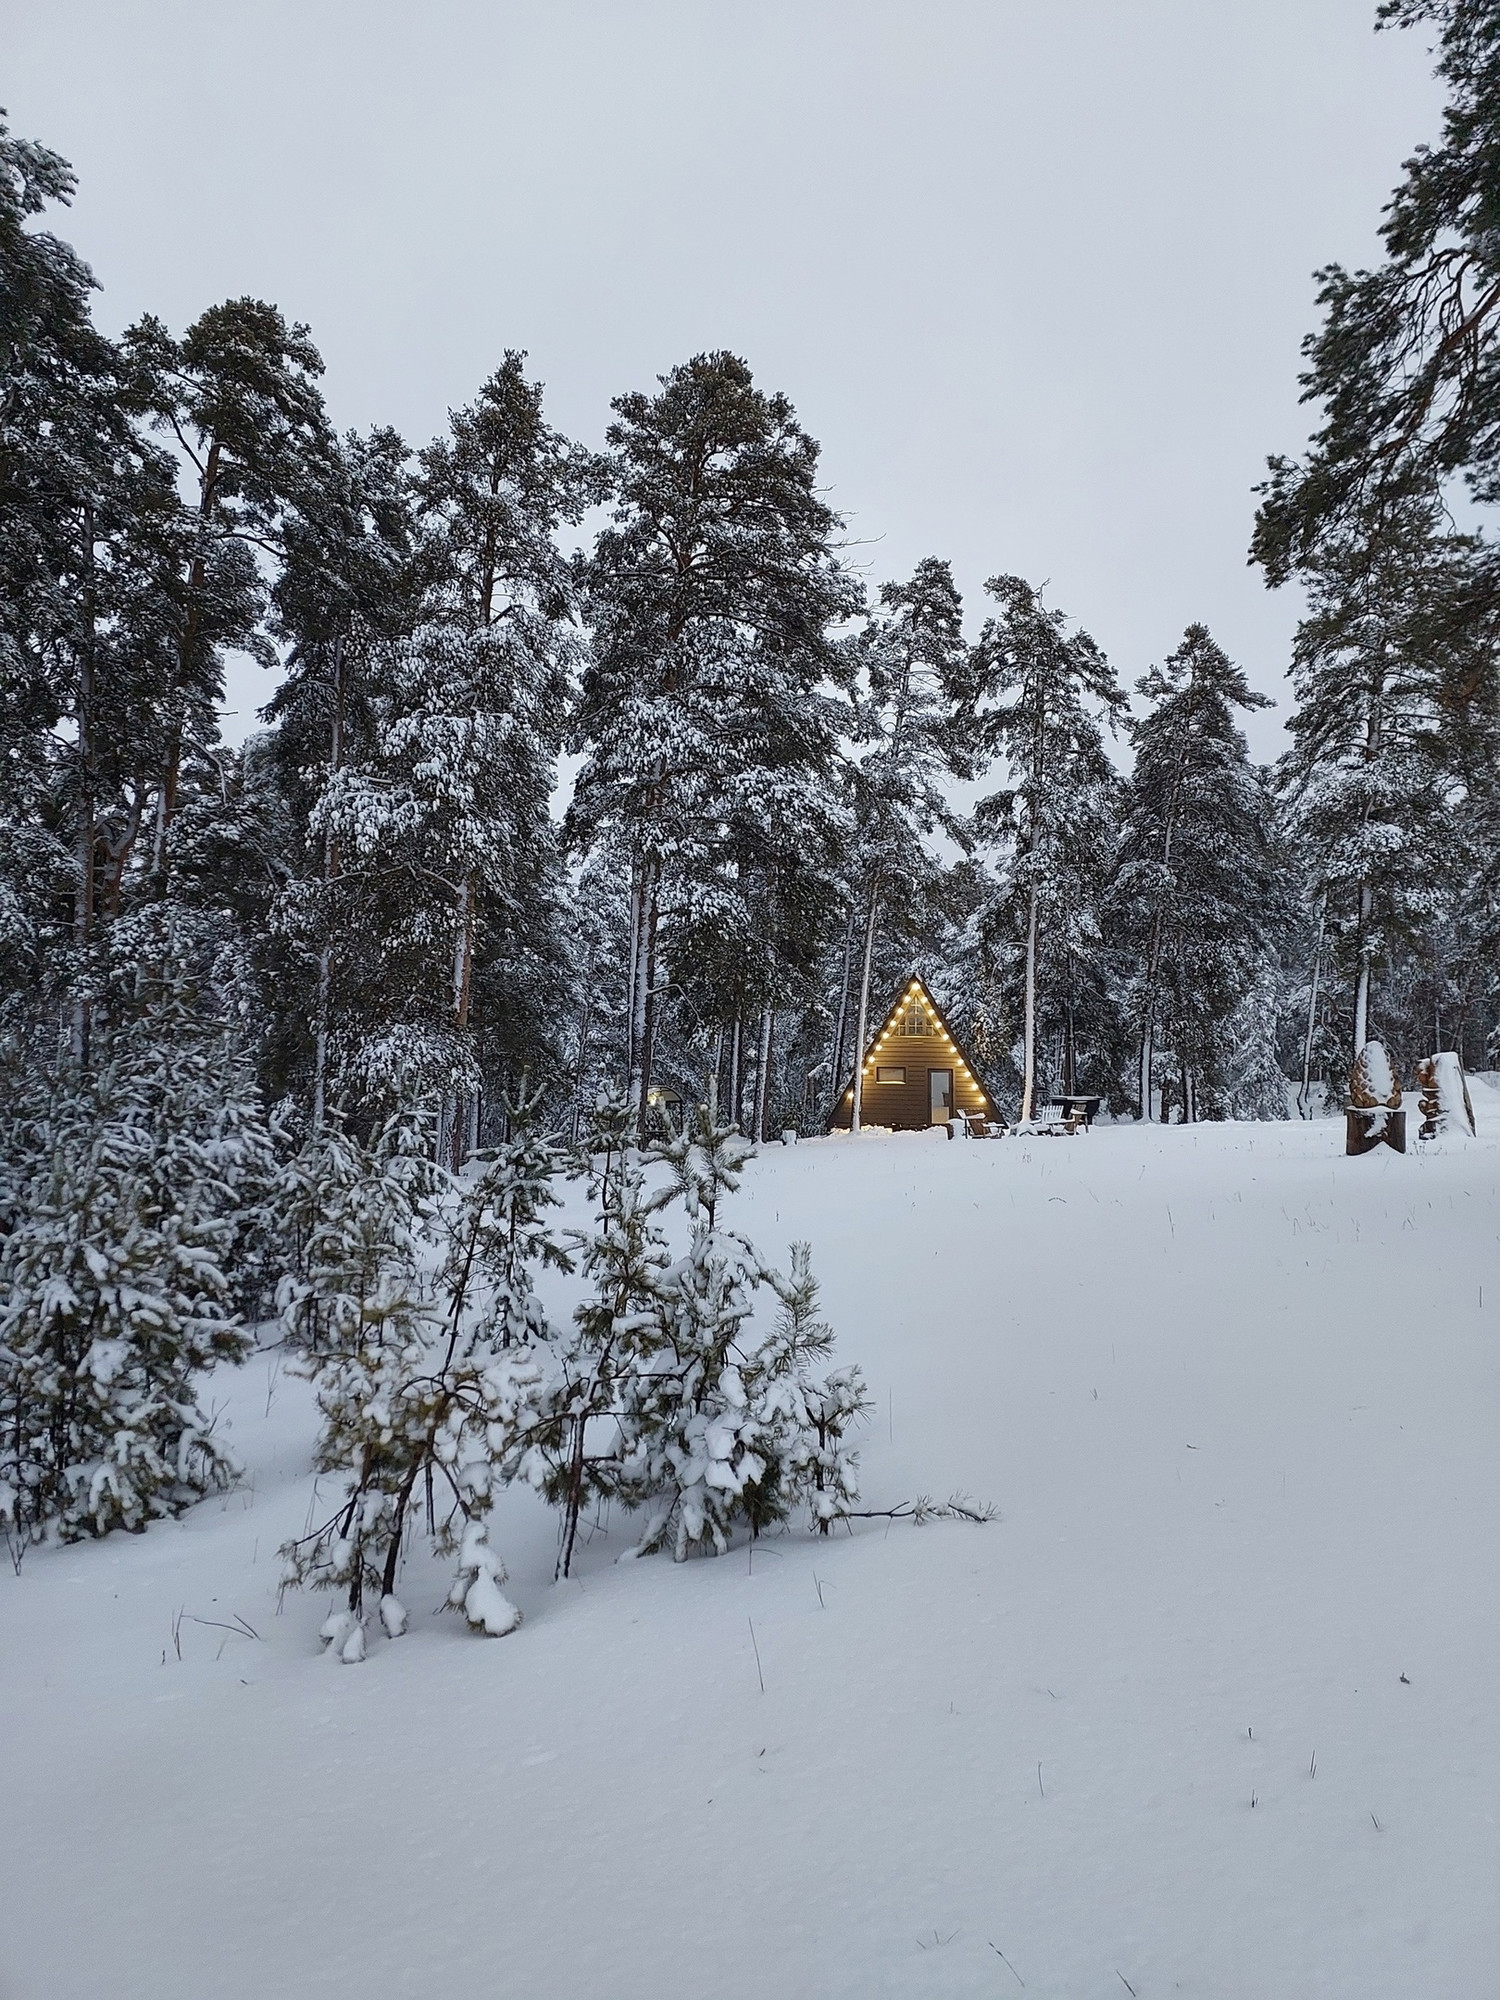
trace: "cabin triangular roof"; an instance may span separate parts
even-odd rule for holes
[[[982,1073],[972,1059],[968,1050],[953,1030],[926,980],[919,972],[913,971],[908,980],[892,1000],[880,1022],[872,1030],[869,1042],[858,1058],[860,1067],[874,1060],[881,1040],[893,1027],[903,1009],[914,996],[920,996],[942,1033],[951,1043],[959,1058],[979,1087],[992,1112],[997,1110],[995,1097]],[[857,1070],[851,1069],[845,1088],[835,1099],[835,1116],[852,1090]]]

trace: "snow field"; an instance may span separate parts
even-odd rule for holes
[[[0,1994],[4,2000],[275,1995],[838,1996],[1103,1995],[1475,2000],[1500,1990],[1500,1842],[1496,1829],[1496,1315],[1500,1313],[1500,1092],[1474,1085],[1479,1140],[1344,1160],[1341,1124],[1208,1126],[978,1144],[873,1135],[766,1150],[725,1217],[784,1265],[790,1237],[810,1238],[841,1360],[861,1363],[878,1404],[863,1447],[866,1505],[962,1490],[1003,1509],[993,1525],[863,1523],[853,1538],[778,1537],[715,1561],[615,1563],[629,1532],[596,1533],[574,1582],[553,1587],[554,1520],[529,1494],[508,1495],[494,1533],[526,1625],[493,1642],[438,1614],[448,1571],[407,1572],[411,1632],[347,1671],[318,1654],[324,1597],[277,1595],[276,1546],[308,1517],[311,1395],[263,1357],[213,1384],[248,1476],[241,1490],[143,1536],[35,1553],[0,1585]]]

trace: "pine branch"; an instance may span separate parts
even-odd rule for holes
[[[920,1526],[932,1520],[954,1519],[984,1524],[1001,1518],[998,1507],[990,1502],[978,1503],[965,1494],[952,1494],[946,1502],[938,1503],[925,1494],[887,1509],[861,1510],[841,1510],[841,1519],[872,1519],[909,1520]]]

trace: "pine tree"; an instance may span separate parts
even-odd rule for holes
[[[543,1131],[538,1120],[545,1093],[523,1080],[515,1096],[506,1100],[508,1137],[478,1156],[474,1173],[465,1188],[448,1262],[450,1290],[469,1298],[475,1339],[502,1350],[552,1338],[533,1281],[533,1272],[541,1267],[569,1271],[572,1263],[546,1214],[561,1203],[554,1185],[566,1168],[566,1156],[557,1142]]]
[[[137,1531],[232,1481],[235,1468],[198,1401],[198,1373],[244,1354],[247,1340],[233,1306],[235,1256],[260,1252],[270,1143],[253,1098],[234,1089],[242,1075],[223,1045],[196,1043],[186,1022],[171,1035],[150,1014],[113,1034],[94,1069],[68,1064],[47,1078],[33,1072],[8,1139],[20,1157],[6,1199],[10,1225],[0,1242],[0,1482],[9,1532],[18,1551],[49,1531],[69,1539],[122,1527]]]
[[[654,1274],[631,1341],[622,1344],[615,1382],[621,1454],[610,1491],[645,1515],[636,1555],[669,1545],[679,1562],[694,1550],[723,1554],[740,1521],[757,1533],[805,1504],[822,1531],[856,1498],[857,1459],[844,1434],[869,1406],[857,1368],[819,1379],[813,1371],[830,1353],[833,1334],[817,1318],[817,1291],[806,1245],[794,1246],[792,1276],[785,1280],[765,1266],[752,1244],[720,1223],[719,1205],[736,1188],[748,1149],[734,1129],[702,1109],[694,1126],[662,1150],[692,1231],[686,1256]],[[758,1292],[769,1286],[779,1294],[783,1309],[769,1335],[754,1327]]]
[[[421,504],[435,575],[419,627],[403,657],[400,692],[386,728],[385,753],[412,774],[408,789],[421,822],[426,874],[446,882],[452,893],[449,1010],[452,1032],[462,1040],[478,1026],[490,1060],[476,1054],[477,1068],[514,1081],[536,1049],[551,1002],[560,995],[559,953],[547,943],[559,929],[560,851],[549,808],[567,701],[582,652],[575,619],[577,571],[558,549],[557,536],[600,491],[598,470],[588,454],[564,440],[542,417],[542,386],[525,380],[522,354],[511,350],[470,407],[452,415],[450,435],[422,453]],[[472,1092],[460,1091],[448,1110],[449,1153],[456,1165],[478,1132]],[[469,1138],[458,1128],[467,1105]]]
[[[590,1499],[608,1499],[622,1492],[622,1467],[635,1450],[636,1436],[628,1424],[643,1413],[638,1377],[649,1370],[661,1339],[661,1313],[671,1261],[656,1217],[673,1195],[670,1187],[648,1192],[634,1138],[638,1113],[626,1100],[611,1096],[601,1101],[588,1140],[589,1194],[597,1218],[591,1231],[575,1235],[580,1273],[593,1288],[574,1310],[572,1327],[559,1345],[560,1387],[551,1437],[543,1447],[550,1459],[542,1490],[561,1512],[557,1575],[569,1576],[583,1509]]]
[[[245,751],[246,772],[256,781],[262,819],[272,829],[266,872],[277,885],[255,948],[270,1073],[308,1105],[313,1130],[321,1129],[329,1104],[347,1085],[347,1067],[367,1022],[384,1016],[390,982],[380,935],[385,928],[381,882],[340,841],[344,786],[360,788],[375,754],[376,659],[411,630],[422,582],[414,555],[416,495],[405,443],[388,429],[328,442],[312,462],[282,532],[282,563],[273,591],[275,630],[288,649],[284,679],[263,712],[273,733]]]
[[[924,841],[936,829],[962,837],[943,788],[947,778],[973,775],[972,760],[962,737],[958,706],[966,687],[966,650],[961,631],[962,603],[948,564],[931,557],[920,563],[908,583],[883,585],[879,598],[887,616],[870,621],[854,652],[862,675],[856,736],[864,747],[855,764],[856,822],[852,845],[863,946],[858,975],[851,1130],[862,1129],[863,1065],[859,1059],[868,1043],[871,978],[879,922],[888,899],[908,902],[933,874],[935,864]],[[842,1079],[842,1064],[831,1082],[836,1094]]]
[[[814,1372],[832,1353],[834,1333],[819,1316],[819,1288],[811,1270],[810,1245],[794,1243],[789,1275],[770,1275],[782,1306],[775,1325],[758,1352],[752,1379],[752,1398],[770,1442],[767,1471],[748,1497],[747,1511],[757,1532],[769,1519],[782,1519],[803,1503],[817,1532],[825,1537],[859,1497],[857,1452],[849,1443],[848,1432],[874,1408],[860,1370],[853,1364],[820,1376]]]
[[[1268,707],[1201,625],[1192,625],[1175,653],[1137,684],[1152,708],[1129,726],[1137,757],[1126,793],[1114,902],[1139,967],[1133,1008],[1139,1047],[1138,1101],[1143,1119],[1151,1117],[1154,1054],[1159,1030],[1171,1037],[1186,1084],[1184,1115],[1196,1099],[1223,1104],[1231,1091],[1227,1025],[1251,988],[1270,992],[1261,974],[1276,963],[1276,946],[1290,922],[1272,800],[1250,764],[1234,711]]]
[[[270,666],[275,657],[263,624],[268,604],[258,551],[276,547],[284,517],[326,440],[327,426],[317,380],[323,366],[305,326],[288,324],[274,305],[243,297],[209,309],[178,340],[151,314],[127,331],[124,343],[158,434],[172,440],[192,499],[179,514],[171,628],[175,672],[162,713],[153,776],[154,806],[149,879],[155,894],[166,894],[171,874],[171,828],[186,791],[217,735],[223,653],[233,647]]]
[[[1500,494],[1500,432],[1496,425],[1497,340],[1500,336],[1500,264],[1490,220],[1494,149],[1500,130],[1500,49],[1493,0],[1382,0],[1380,25],[1437,24],[1438,74],[1448,89],[1442,140],[1415,150],[1379,226],[1386,257],[1375,269],[1352,272],[1333,264],[1318,272],[1322,324],[1305,342],[1304,400],[1320,402],[1324,420],[1303,463],[1273,457],[1252,551],[1274,585],[1324,564],[1327,549],[1355,543],[1374,555],[1389,554],[1404,540],[1411,511],[1429,512],[1462,493],[1486,507]],[[1496,579],[1491,559],[1472,613],[1485,620],[1493,615]]]
[[[746,1489],[762,1480],[767,1464],[757,1451],[760,1430],[742,1369],[746,1349],[745,1324],[755,1310],[754,1293],[765,1277],[749,1243],[718,1225],[719,1203],[736,1188],[750,1148],[730,1123],[721,1123],[703,1108],[692,1126],[661,1150],[692,1228],[689,1252],[662,1276],[652,1299],[658,1323],[645,1365],[624,1383],[625,1433],[632,1441],[621,1467],[620,1496],[648,1513],[636,1551],[644,1555],[670,1539],[677,1561],[697,1546],[723,1552]]]
[[[1032,1118],[1036,1094],[1039,992],[1052,1002],[1062,1022],[1064,1086],[1073,1090],[1079,970],[1095,970],[1102,955],[1100,908],[1115,842],[1119,785],[1105,751],[1100,718],[1112,727],[1125,705],[1112,671],[1094,641],[1082,630],[1069,633],[1063,613],[1045,609],[1039,592],[1018,577],[997,576],[985,585],[1001,610],[988,620],[970,658],[967,723],[978,756],[1007,762],[1012,783],[981,802],[975,817],[982,829],[1012,841],[1008,873],[994,917],[1008,934],[1023,939],[1022,1066],[1021,1121]]]
[[[1321,422],[1303,459],[1272,458],[1251,550],[1272,585],[1308,581],[1315,603],[1298,636],[1299,736],[1290,779],[1314,854],[1314,905],[1345,988],[1331,1025],[1310,1004],[1305,1046],[1357,1048],[1371,1030],[1376,979],[1383,1030],[1421,1050],[1445,1014],[1467,1034],[1478,936],[1493,938],[1493,746],[1500,710],[1500,673],[1492,640],[1500,583],[1488,513],[1499,493],[1495,416],[1497,329],[1496,249],[1488,213],[1500,114],[1500,65],[1493,0],[1384,0],[1381,26],[1434,24],[1440,77],[1448,91],[1440,142],[1417,148],[1382,216],[1383,257],[1371,270],[1319,272],[1320,326],[1305,342],[1304,400],[1320,405]],[[1331,707],[1345,712],[1328,757],[1315,755]],[[1412,802],[1421,797],[1429,824],[1412,825]]]
[[[73,1060],[85,1064],[101,974],[97,960],[101,928],[120,912],[136,840],[150,801],[149,772],[159,744],[158,716],[175,682],[170,634],[178,513],[173,464],[138,428],[139,384],[131,360],[93,328],[88,308],[93,276],[66,243],[28,224],[50,204],[71,199],[74,177],[64,161],[42,147],[11,139],[0,124],[0,688],[0,1005],[35,1019],[39,1006],[66,1005]]]
[[[1454,817],[1459,802],[1441,741],[1447,659],[1412,608],[1423,601],[1424,588],[1413,580],[1410,548],[1398,559],[1372,561],[1369,551],[1351,545],[1314,578],[1309,614],[1297,631],[1292,674],[1296,705],[1288,725],[1293,743],[1279,770],[1330,946],[1352,992],[1350,1051],[1355,1055],[1371,1034],[1372,989],[1376,972],[1420,934],[1461,848]],[[1415,559],[1423,571],[1432,558],[1430,548]]]
[[[390,1639],[404,1633],[408,1615],[396,1592],[402,1555],[423,1504],[432,1545],[457,1560],[449,1601],[475,1629],[500,1637],[520,1623],[517,1608],[503,1595],[504,1567],[489,1538],[491,1509],[500,1487],[517,1476],[544,1476],[540,1452],[555,1398],[552,1335],[530,1284],[530,1263],[539,1259],[566,1267],[566,1255],[540,1222],[559,1159],[525,1127],[534,1103],[521,1101],[522,1132],[487,1161],[458,1201],[435,1289],[424,1279],[438,1213],[430,1168],[410,1151],[411,1131],[393,1127],[366,1153],[330,1126],[313,1141],[314,1154],[338,1170],[311,1184],[326,1206],[307,1238],[302,1279],[285,1294],[290,1328],[302,1340],[317,1339],[301,1365],[315,1378],[322,1423],[315,1463],[341,1481],[337,1507],[316,1528],[283,1549],[288,1583],[341,1589],[346,1602],[326,1620],[321,1636],[346,1664],[365,1658],[365,1595],[377,1592],[381,1624]]]
[[[833,542],[839,523],[816,490],[817,447],[798,424],[787,398],[758,392],[743,361],[723,353],[698,356],[661,379],[660,394],[619,397],[608,439],[615,500],[612,523],[599,535],[587,576],[593,655],[583,677],[574,741],[585,754],[569,818],[570,837],[580,849],[607,837],[626,855],[629,875],[628,1093],[640,1134],[646,1133],[663,976],[662,927],[674,904],[716,877],[716,855],[736,871],[756,848],[768,801],[792,786],[802,799],[785,818],[789,830],[807,817],[809,786],[829,770],[836,745],[836,714],[824,685],[835,665],[829,627],[856,607],[859,593],[838,562]],[[789,903],[781,878],[796,853],[796,836],[777,838],[760,860],[773,927]],[[761,991],[763,1045],[770,995]]]

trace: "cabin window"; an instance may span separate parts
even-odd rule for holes
[[[912,1003],[903,1016],[899,1032],[905,1036],[924,1037],[931,1035],[932,1031],[926,1012],[920,1001]]]
[[[907,1075],[905,1066],[876,1065],[876,1083],[905,1084]]]

